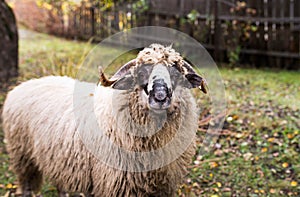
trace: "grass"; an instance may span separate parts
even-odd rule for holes
[[[226,89],[229,111],[226,118],[223,130],[212,149],[204,154],[195,156],[194,160],[190,167],[190,174],[178,190],[179,196],[271,196],[300,196],[300,160],[299,156],[300,150],[300,127],[299,123],[300,117],[300,73],[295,71],[281,71],[246,69],[238,68],[234,69],[220,68]],[[76,76],[82,62],[87,53],[95,46],[91,44],[65,40],[42,34],[31,32],[26,36],[20,38],[20,75],[18,82],[33,78],[51,74]],[[4,195],[10,190],[14,190],[15,178],[9,169],[8,158],[4,148],[3,133],[0,126],[0,195]],[[198,138],[197,146],[201,149],[207,125],[201,125],[197,134]],[[43,186],[42,195],[47,196],[55,196],[55,189],[48,183]],[[123,56],[111,64],[119,66],[133,56]],[[0,107],[2,106],[5,96],[4,89],[0,94]],[[196,95],[200,100],[202,96]],[[108,52],[113,49],[107,48]]]
[[[265,70],[241,69],[235,69],[231,70],[227,69],[222,69],[221,72],[226,81],[225,82],[227,86],[228,91],[230,100],[238,102],[244,99],[245,93],[247,96],[247,101],[252,101],[256,103],[262,102],[266,102],[270,101],[278,105],[291,107],[293,109],[300,109],[300,82],[299,78],[300,74],[299,72],[279,71]],[[239,89],[240,85],[244,88],[243,91],[230,91],[233,90]]]

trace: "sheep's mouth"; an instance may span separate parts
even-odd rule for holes
[[[152,89],[153,90],[149,91],[148,98],[148,102],[150,109],[152,109],[156,111],[159,110],[165,110],[169,108],[171,104],[171,96],[172,98],[171,90],[168,89],[167,86],[159,84],[154,84]],[[147,93],[146,91],[145,93]]]
[[[167,98],[161,101],[156,99],[155,97],[149,96],[149,102],[148,100],[150,108],[157,111],[158,110],[165,110],[169,108],[171,104],[171,99],[169,98]]]

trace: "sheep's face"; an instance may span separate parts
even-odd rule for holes
[[[137,80],[138,78],[138,86],[142,87],[143,89],[141,94],[145,97],[146,97],[148,107],[151,109],[156,110],[164,110],[169,108],[171,104],[172,98],[173,89],[172,87],[170,74],[166,66],[162,64],[158,64],[153,66],[151,65],[146,65],[141,67],[140,71],[138,71]]]
[[[100,69],[100,81],[103,86],[110,86],[115,89],[132,91],[133,92],[138,93],[139,101],[140,102],[149,109],[156,112],[160,112],[168,109],[172,107],[172,104],[177,102],[176,98],[181,95],[173,95],[177,87],[194,88],[198,87],[205,93],[207,92],[205,80],[196,73],[192,66],[181,57],[171,46],[165,47],[159,44],[153,44],[138,53],[137,58],[130,61],[124,65],[116,72],[112,78],[108,80],[105,76],[101,68]]]
[[[159,63],[157,64],[147,64],[137,65],[128,70],[126,74],[115,82],[113,83],[112,87],[116,89],[125,90],[138,90],[140,99],[144,106],[146,106],[151,110],[155,112],[161,112],[170,108],[174,102],[175,102],[173,98],[174,90],[179,87],[192,88],[200,86],[203,80],[200,76],[194,73],[192,74],[182,74],[179,68],[175,63],[172,67],[163,63]]]

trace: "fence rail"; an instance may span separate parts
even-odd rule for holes
[[[234,0],[163,0],[148,0],[146,5],[148,8],[145,10],[140,10],[146,6],[139,7],[137,1],[131,0],[127,1],[115,1],[114,5],[108,9],[103,9],[103,5],[82,3],[82,5],[68,15],[68,22],[64,23],[64,28],[61,34],[67,37],[81,39],[88,39],[92,37],[98,42],[110,35],[125,29],[139,26],[152,25],[156,25],[174,28],[190,35],[200,42],[219,60],[226,60],[228,56],[228,51],[232,50],[236,47],[241,47],[241,60],[251,64],[275,67],[300,68],[300,1],[296,0],[246,0],[245,4],[237,3],[240,1]],[[233,38],[238,39],[232,42]]]

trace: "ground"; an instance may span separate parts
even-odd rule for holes
[[[231,70],[223,66],[220,70],[226,89],[226,97],[228,101],[228,109],[223,129],[219,136],[215,133],[209,133],[217,139],[212,148],[203,147],[202,141],[206,135],[207,124],[210,119],[208,109],[204,109],[199,121],[199,129],[197,133],[198,149],[209,150],[196,155],[190,167],[190,173],[178,190],[178,196],[206,196],[210,197],[229,196],[300,196],[300,190],[300,110],[300,72],[294,71],[270,70],[266,69],[260,70],[236,68]],[[76,72],[88,51],[92,48],[93,44],[66,40],[21,29],[20,36],[20,76],[17,80],[17,83],[33,78],[51,74],[76,76]],[[5,141],[3,141],[3,133],[0,126],[0,195],[7,195],[14,192],[17,187],[14,174],[9,169],[9,159],[5,150]],[[43,196],[55,196],[55,188],[46,182],[42,191]],[[6,89],[11,89],[13,85],[0,91],[0,109],[4,102]],[[207,98],[196,91],[197,102],[206,102]]]

